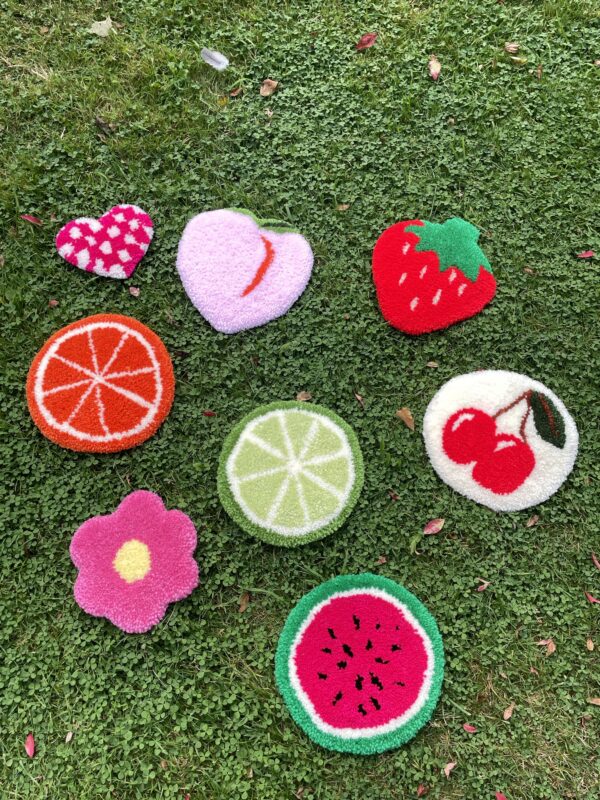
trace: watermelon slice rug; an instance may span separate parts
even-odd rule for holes
[[[129,278],[146,252],[153,237],[153,223],[147,213],[137,206],[129,204],[116,205],[98,219],[84,217],[72,220],[62,227],[56,236],[56,245],[59,255],[69,263],[86,272],[92,272],[100,276],[121,279]]]
[[[153,435],[169,413],[174,397],[174,374],[171,360],[163,343],[154,332],[137,320],[116,314],[103,314],[88,317],[68,325],[51,336],[34,358],[27,379],[27,401],[33,421],[45,436],[62,447],[83,452],[113,452],[127,449],[140,444]]]
[[[549,388],[525,375],[506,371],[483,370],[456,377],[443,385],[431,401],[424,416],[423,433],[429,458],[441,479],[462,494],[497,511],[516,511],[541,503],[557,491],[572,470],[578,452],[578,432],[574,421],[562,402]]]
[[[284,224],[273,220],[259,220],[248,211],[237,209],[221,209],[202,213],[192,218],[185,227],[178,249],[177,268],[185,290],[194,305],[208,322],[218,331],[229,334],[263,325],[285,314],[302,294],[310,278],[313,264],[313,255],[310,245],[301,234]]]
[[[235,426],[225,441],[220,459],[218,474],[218,491],[224,507],[235,522],[247,532],[269,543],[286,546],[297,546],[324,537],[342,525],[355,505],[363,486],[363,460],[356,434],[339,416],[325,408],[300,402],[288,401],[261,406],[245,417]]]
[[[113,624],[128,633],[142,633],[148,631],[164,617],[169,604],[187,597],[198,586],[198,567],[193,555],[197,540],[196,530],[190,518],[180,510],[167,510],[161,498],[152,492],[139,490],[128,495],[112,514],[91,517],[73,535],[70,547],[71,558],[78,571],[74,592],[76,602],[89,615],[108,618]]]
[[[443,329],[477,314],[495,297],[496,283],[489,262],[478,244],[479,230],[461,218],[453,218],[441,224],[418,220],[398,222],[384,231],[376,243],[373,254],[373,275],[379,304],[384,318],[393,326],[408,334],[417,335]]]
[[[391,579],[368,574],[339,576],[320,585],[303,597],[289,615],[280,637],[276,654],[276,682],[294,720],[318,744],[334,750],[364,755],[382,752],[405,744],[429,721],[440,696],[444,671],[444,654],[442,640],[434,618],[415,596]]]

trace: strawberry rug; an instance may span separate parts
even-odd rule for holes
[[[174,375],[171,359],[163,343],[153,331],[135,319],[115,314],[102,314],[85,318],[66,326],[49,338],[32,362],[27,379],[27,402],[34,422],[45,436],[62,447],[83,452],[113,452],[127,449],[140,444],[153,435],[169,413],[174,397]]]
[[[56,245],[59,255],[69,263],[86,272],[92,272],[103,277],[119,279],[129,278],[146,252],[153,237],[153,223],[147,213],[137,206],[129,204],[116,205],[98,219],[84,217],[72,220],[60,229],[56,238]]]
[[[440,696],[444,671],[444,654],[442,640],[434,618],[420,601],[402,586],[386,578],[368,574],[339,576],[320,585],[303,597],[289,615],[280,637],[276,654],[276,680],[284,700],[297,724],[317,743],[332,750],[367,755],[398,747],[413,738],[430,719]]]
[[[202,213],[192,218],[185,227],[178,249],[177,268],[185,290],[193,304],[207,321],[218,331],[229,334],[263,325],[285,314],[302,294],[310,278],[313,264],[313,255],[310,245],[300,233],[278,221],[257,219],[248,211],[236,209],[222,209]]]
[[[418,220],[398,222],[384,231],[374,247],[372,269],[379,304],[384,318],[393,326],[408,334],[417,335],[443,329],[477,314],[492,300],[496,291],[496,283],[488,260],[478,245],[479,230],[461,218],[453,218],[441,224]]]
[[[139,490],[128,495],[112,514],[89,518],[74,534],[70,547],[71,558],[78,571],[74,592],[76,602],[87,613],[93,616],[106,618],[126,633],[142,633],[148,631],[163,618],[169,604],[187,597],[198,586],[198,567],[193,557],[197,539],[195,527],[189,517],[180,510],[167,511],[161,498],[152,492]]]
[[[269,543],[284,546],[296,546],[322,538],[340,527],[349,515],[359,496],[363,485],[363,459],[357,438],[353,430],[336,414],[318,405],[289,401],[261,406],[245,417],[235,426],[224,443],[218,470],[218,491],[224,507],[233,520],[245,531]]]
[[[430,402],[423,419],[423,434],[427,451],[434,468],[441,479],[462,494],[497,511],[516,511],[541,503],[557,491],[572,470],[578,452],[578,432],[574,421],[562,402],[554,393],[541,383],[521,374],[505,371],[483,370],[456,377],[443,385]]]

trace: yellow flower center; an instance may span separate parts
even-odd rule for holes
[[[131,539],[124,543],[119,549],[113,561],[113,566],[122,579],[129,584],[143,579],[147,575],[151,568],[151,560],[149,548],[142,542],[136,539]]]

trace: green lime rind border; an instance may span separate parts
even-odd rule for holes
[[[277,233],[301,233],[294,227],[289,225],[284,221],[276,219],[262,219],[258,217],[250,210],[243,208],[232,207],[225,210],[244,214],[251,217],[260,228],[270,230]]]
[[[294,720],[315,743],[332,750],[362,755],[369,755],[383,752],[403,745],[413,738],[430,719],[440,697],[443,682],[445,658],[442,638],[435,619],[421,601],[401,585],[387,578],[369,573],[356,575],[343,575],[324,582],[305,595],[291,611],[280,635],[275,658],[275,677],[278,688]],[[302,705],[290,681],[288,666],[290,652],[299,629],[314,607],[335,593],[352,589],[373,589],[383,590],[405,604],[420,623],[431,641],[434,657],[434,666],[430,694],[422,709],[411,719],[402,726],[392,731],[362,739],[348,739],[324,732],[316,726]]]
[[[361,493],[364,481],[364,465],[362,453],[356,433],[345,421],[334,412],[320,405],[296,401],[279,401],[257,407],[238,422],[225,439],[220,456],[217,477],[217,486],[219,497],[223,506],[229,515],[243,530],[259,539],[273,545],[288,547],[300,546],[322,538],[334,532],[344,523],[352,511]],[[326,525],[303,536],[292,537],[284,536],[264,527],[257,525],[246,516],[235,499],[230,487],[226,472],[226,466],[229,456],[245,427],[255,418],[276,410],[284,410],[294,408],[313,412],[327,417],[338,425],[347,436],[354,462],[355,480],[346,503],[338,516]]]

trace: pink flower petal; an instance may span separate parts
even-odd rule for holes
[[[477,732],[477,728],[471,724],[465,723],[464,725],[463,723],[463,728],[467,733],[472,734],[476,733]]]
[[[433,535],[439,533],[443,528],[445,523],[445,519],[441,518],[431,519],[424,527],[423,530],[423,535]]]
[[[594,257],[595,255],[595,251],[591,250],[586,250],[577,254],[577,258],[582,259],[590,259]]]
[[[24,745],[26,753],[29,758],[33,758],[35,754],[35,741],[32,733],[29,733],[25,741]]]

